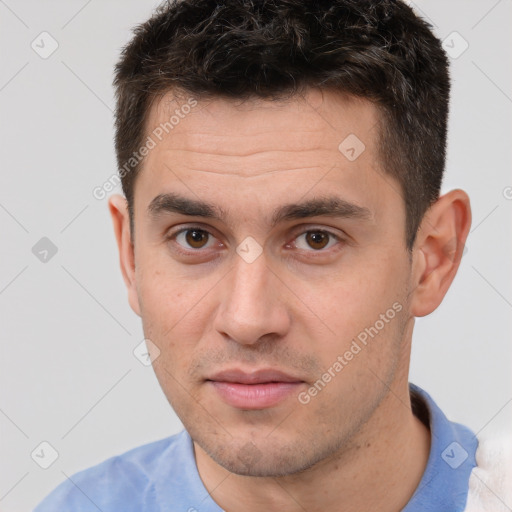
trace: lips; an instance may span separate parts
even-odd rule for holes
[[[271,369],[263,369],[248,373],[238,369],[231,369],[219,372],[207,379],[207,384],[211,386],[219,397],[230,406],[241,409],[250,410],[265,409],[275,406],[298,391],[299,387],[303,385],[304,381],[280,371]]]
[[[301,379],[296,378],[278,370],[266,369],[259,370],[248,373],[238,369],[232,369],[230,370],[226,370],[218,373],[208,379],[212,381],[229,382],[243,384],[257,384],[275,382],[302,382]]]

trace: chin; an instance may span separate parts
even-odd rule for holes
[[[309,445],[310,451],[303,450],[294,443],[285,444],[277,439],[272,444],[267,438],[254,442],[241,439],[235,440],[231,439],[224,445],[216,444],[194,439],[208,455],[215,462],[232,473],[243,476],[262,477],[280,477],[302,472],[310,468],[322,460],[332,455],[333,451],[329,446],[323,453],[315,452],[312,444]]]

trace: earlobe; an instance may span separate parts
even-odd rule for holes
[[[413,287],[411,307],[412,314],[417,317],[428,315],[439,306],[453,281],[460,263],[471,223],[471,211],[469,198],[464,191],[458,189],[449,192],[438,199],[427,211],[420,226],[413,251]]]
[[[112,218],[113,226],[118,248],[120,266],[123,278],[127,288],[129,303],[133,311],[140,317],[140,308],[136,285],[135,260],[134,247],[130,230],[130,221],[127,200],[122,196],[117,194],[110,197],[108,203],[110,213]]]

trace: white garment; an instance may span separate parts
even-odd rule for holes
[[[479,444],[476,453],[476,460],[477,466],[472,470],[469,481],[469,489],[467,503],[464,512],[512,512],[512,438],[502,436],[478,440]]]

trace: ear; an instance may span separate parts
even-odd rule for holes
[[[128,298],[130,306],[135,313],[140,316],[140,308],[136,286],[134,247],[132,240],[130,229],[130,223],[127,200],[121,195],[115,194],[109,198],[108,205],[112,219],[119,252],[119,258],[122,275],[128,291]]]
[[[411,311],[413,315],[419,317],[427,315],[434,311],[442,301],[450,286],[457,272],[471,224],[471,211],[469,197],[463,190],[453,190],[439,198],[427,211],[421,223],[413,249],[413,272]]]

